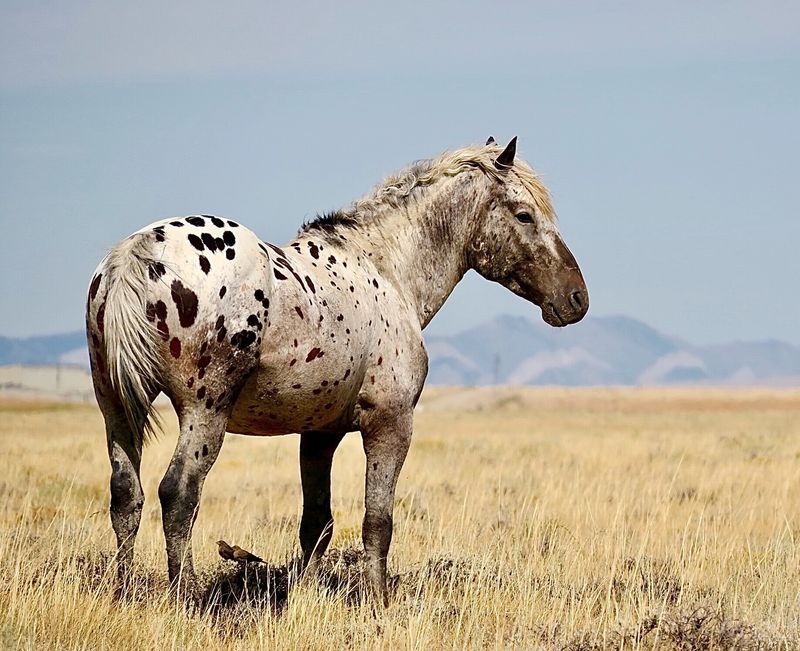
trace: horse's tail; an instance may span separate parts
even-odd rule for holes
[[[141,446],[150,435],[155,436],[157,429],[162,429],[162,421],[151,403],[162,386],[163,361],[159,351],[159,333],[147,317],[147,293],[149,268],[157,262],[150,250],[152,241],[150,233],[137,233],[118,244],[109,252],[104,265],[107,276],[107,292],[105,301],[104,336],[108,372],[113,389],[122,405],[136,443]]]

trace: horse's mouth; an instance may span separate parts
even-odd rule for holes
[[[588,309],[588,303],[584,293],[579,298],[575,298],[573,294],[569,303],[563,303],[557,306],[554,302],[550,301],[546,302],[541,305],[542,317],[547,324],[554,327],[562,327],[576,323],[584,317]]]
[[[542,319],[549,325],[556,327],[562,327],[569,323],[562,318],[554,304],[551,301],[542,306]]]

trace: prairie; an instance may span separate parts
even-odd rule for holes
[[[292,572],[301,502],[297,436],[260,439],[229,435],[207,482],[194,532],[195,562],[208,597],[205,609],[187,612],[168,593],[157,487],[176,439],[176,419],[167,411],[167,431],[144,451],[145,511],[137,543],[136,583],[133,595],[120,602],[113,598],[113,537],[107,511],[109,470],[101,417],[94,406],[12,400],[0,401],[0,648],[118,649],[397,648],[417,649],[476,648],[635,649],[800,648],[800,390],[642,389],[427,389],[418,408],[414,440],[398,486],[390,567],[394,595],[388,610],[376,612],[358,597],[364,462],[358,434],[347,435],[335,458],[333,474],[334,539],[319,576],[296,579]],[[222,538],[261,555],[267,564],[246,569],[218,558],[215,541]]]

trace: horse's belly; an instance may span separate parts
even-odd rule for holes
[[[227,428],[229,432],[254,435],[276,435],[310,431],[345,431],[352,429],[358,386],[351,374],[332,368],[327,372],[328,364],[320,364],[314,373],[277,373],[274,368],[261,367],[248,379],[235,404]]]

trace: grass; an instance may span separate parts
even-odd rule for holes
[[[0,403],[0,648],[138,649],[375,648],[723,649],[796,649],[800,641],[800,391],[496,389],[427,391],[417,415],[415,439],[399,483],[390,567],[394,597],[388,610],[376,614],[359,600],[364,460],[357,434],[346,437],[334,461],[335,537],[319,578],[291,581],[300,506],[297,436],[258,439],[230,435],[206,483],[194,535],[195,561],[211,605],[202,612],[186,613],[168,593],[157,487],[175,442],[176,422],[169,418],[167,434],[145,450],[143,477],[147,501],[137,545],[136,593],[124,603],[113,599],[113,537],[107,512],[109,471],[101,419],[96,408],[8,401]],[[220,537],[254,551],[269,563],[246,571],[218,558],[214,542]]]

